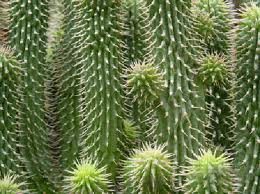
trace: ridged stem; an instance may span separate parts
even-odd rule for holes
[[[199,94],[196,90],[196,86],[193,81],[195,64],[194,56],[199,48],[196,43],[196,40],[193,40],[192,21],[190,14],[191,1],[176,0],[172,1],[147,0],[150,12],[150,17],[152,24],[152,31],[154,42],[153,56],[155,56],[155,60],[154,64],[158,66],[164,75],[166,89],[162,94],[161,105],[164,109],[164,114],[160,115],[160,119],[158,124],[158,128],[155,133],[157,134],[159,143],[167,143],[167,147],[170,153],[175,155],[179,168],[177,168],[177,174],[180,173],[181,167],[186,164],[187,157],[191,157],[198,153],[199,149],[204,143],[203,111],[201,111],[202,101]],[[182,184],[183,178],[178,176],[178,186]]]
[[[115,176],[115,168],[121,153],[120,148],[122,134],[124,113],[123,112],[123,89],[122,85],[123,81],[121,76],[123,67],[122,54],[122,48],[121,17],[121,0],[94,0],[88,1],[84,0],[82,6],[83,29],[81,33],[84,39],[82,51],[83,60],[82,60],[84,72],[82,79],[84,84],[83,115],[84,116],[82,133],[84,133],[82,138],[84,150],[83,155],[89,157],[90,155],[108,167],[108,172]]]
[[[236,143],[235,143],[237,151],[236,160],[237,158],[236,164],[239,169],[239,176],[240,180],[239,191],[244,194],[260,193],[260,167],[259,169],[260,161],[260,126],[259,122],[260,108],[260,104],[259,99],[260,95],[259,91],[260,83],[259,75],[260,53],[260,8],[253,4],[248,4],[243,10],[241,14],[241,19],[238,24],[236,40],[236,44],[235,44],[237,51],[236,55],[237,59],[236,70],[236,78],[237,82],[236,87],[236,98],[237,102],[236,107],[236,118],[237,122],[236,127]]]
[[[46,63],[45,64],[47,38],[46,34],[48,25],[48,0],[37,0],[33,1],[27,0],[11,1],[11,9],[10,44],[14,50],[19,60],[23,61],[24,66],[22,68],[27,69],[22,81],[23,85],[22,87],[21,112],[19,116],[19,127],[22,131],[20,141],[21,149],[21,153],[25,159],[24,161],[28,175],[28,181],[33,189],[35,189],[39,192],[52,192],[54,188],[49,178],[52,173],[52,165],[50,161],[50,148],[48,144],[49,129],[47,124],[45,121],[46,116],[44,86]]]

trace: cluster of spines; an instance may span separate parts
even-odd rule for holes
[[[73,169],[68,171],[68,175],[66,176],[65,181],[66,185],[64,190],[70,193],[98,194],[108,193],[111,192],[111,183],[109,180],[110,175],[106,173],[106,168],[104,167],[99,167],[98,163],[92,159],[86,159],[76,163],[75,167],[73,167]]]
[[[0,176],[4,175],[8,172],[20,173],[22,170],[21,164],[21,160],[20,156],[18,152],[18,140],[16,135],[20,133],[17,127],[17,122],[19,111],[20,92],[19,90],[21,81],[21,77],[23,73],[20,62],[16,59],[12,51],[5,47],[0,47],[0,88],[1,92],[0,99],[0,129],[1,138],[0,145],[1,149],[0,158]]]
[[[10,194],[25,193],[29,191],[22,188],[27,184],[25,182],[21,182],[20,177],[15,175],[13,175],[9,173],[6,174],[1,176],[0,179],[0,193],[3,194]]]
[[[165,146],[154,146],[147,144],[140,149],[137,149],[130,155],[128,159],[124,161],[123,169],[122,174],[123,183],[122,185],[123,193],[128,194],[136,193],[149,194],[165,194],[173,192],[173,174],[174,172],[172,164],[172,158],[171,154],[167,153],[165,150]]]
[[[28,175],[28,182],[30,183],[30,187],[39,191],[51,192],[54,187],[49,178],[52,170],[50,159],[50,148],[48,144],[49,129],[45,119],[46,118],[45,103],[44,84],[46,64],[46,50],[47,38],[46,34],[48,25],[48,0],[37,0],[33,1],[27,0],[21,0],[19,1],[12,1],[10,5],[11,6],[10,37],[10,45],[14,50],[16,56],[23,64],[22,68],[26,69],[26,72],[22,78],[20,112],[18,121],[18,125],[21,132],[19,138],[20,151],[24,158],[25,165]]]
[[[219,154],[216,149],[213,153],[211,150],[206,151],[205,150],[198,154],[195,159],[191,159],[185,173],[186,177],[187,177],[186,182],[183,186],[185,193],[190,194],[227,194],[234,191],[234,186],[233,188],[234,180],[234,175],[232,171],[231,162],[230,158],[225,154]]]
[[[259,79],[260,36],[260,8],[253,3],[247,5],[244,7],[240,16],[241,18],[238,24],[236,39],[235,43],[236,49],[236,56],[237,60],[235,69],[237,83],[236,84],[236,143],[235,143],[237,152],[236,159],[237,166],[239,169],[239,177],[240,179],[239,192],[246,194],[253,193],[260,193],[260,177],[259,173],[260,157],[260,134],[259,116],[260,112],[259,105],[259,88],[260,84]]]

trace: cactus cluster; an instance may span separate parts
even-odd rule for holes
[[[0,5],[0,193],[68,193],[97,194],[101,193],[150,194],[227,194],[231,193],[252,194],[260,194],[260,125],[258,121],[260,110],[259,102],[260,24],[260,8],[257,1],[244,2],[236,5],[225,0],[9,0],[1,0]]]

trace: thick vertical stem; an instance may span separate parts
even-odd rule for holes
[[[155,64],[158,65],[164,74],[166,90],[162,96],[162,105],[166,111],[160,117],[158,131],[157,129],[158,141],[161,143],[167,143],[168,150],[175,155],[179,168],[177,168],[177,174],[181,173],[181,166],[185,165],[188,157],[192,157],[196,154],[203,143],[204,139],[202,119],[201,120],[202,114],[200,108],[202,102],[199,95],[195,90],[196,87],[193,81],[194,74],[193,70],[195,63],[193,58],[196,53],[195,51],[196,47],[195,42],[192,38],[192,25],[190,15],[190,1],[181,1],[183,0],[169,1],[149,0],[148,3],[150,11],[150,17],[153,29],[153,37],[155,41],[153,53],[155,57]],[[178,177],[179,187],[183,181],[182,177]]]
[[[23,61],[24,67],[26,73],[23,79],[21,113],[19,116],[19,127],[22,131],[20,140],[21,148],[21,152],[24,158],[25,165],[28,173],[28,178],[32,188],[36,189],[40,192],[52,192],[53,186],[48,177],[52,174],[52,169],[50,160],[48,140],[49,136],[49,128],[45,121],[46,115],[45,107],[44,84],[46,49],[47,37],[46,35],[48,23],[48,0],[37,0],[33,1],[27,0],[19,0],[11,2],[11,22],[10,43],[19,59]]]
[[[121,1],[119,0],[109,0],[105,1],[101,0],[93,0],[89,1],[85,1],[82,5],[82,10],[84,21],[82,34],[85,40],[83,49],[82,50],[84,62],[84,74],[83,78],[84,86],[84,97],[83,101],[85,106],[83,111],[84,115],[84,126],[82,131],[84,131],[83,139],[83,143],[85,150],[84,152],[87,157],[93,156],[101,161],[101,165],[107,165],[110,173],[115,174],[115,167],[120,155],[119,147],[123,124],[123,117],[122,82],[121,76],[123,64],[122,61],[122,38],[120,17]]]

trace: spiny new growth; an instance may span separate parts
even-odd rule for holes
[[[259,119],[260,115],[259,100],[260,96],[259,92],[260,82],[260,67],[260,12],[260,8],[253,3],[247,5],[242,9],[241,18],[238,24],[237,34],[236,38],[237,60],[235,72],[237,82],[236,87],[236,121],[237,119],[236,128],[236,143],[235,143],[237,151],[236,163],[238,168],[240,169],[239,174],[240,181],[239,190],[242,194],[260,193],[260,175],[259,171],[260,159],[260,126]]]
[[[198,69],[198,77],[202,85],[205,89],[206,112],[208,119],[206,123],[206,127],[208,134],[208,138],[213,141],[214,145],[220,145],[226,147],[230,147],[233,141],[232,137],[233,127],[233,116],[231,108],[232,99],[231,98],[231,92],[230,85],[231,75],[229,66],[230,64],[225,56],[222,56],[218,54],[208,54],[199,61],[200,65]]]
[[[215,54],[209,54],[201,59],[200,64],[200,66],[198,70],[198,74],[202,82],[207,86],[220,86],[225,85],[225,82],[227,82],[229,72],[228,71],[227,64],[227,60],[223,57],[219,55]]]
[[[138,138],[140,135],[140,133],[139,128],[135,127],[133,123],[132,122],[128,120],[124,120],[123,123],[123,132],[125,140],[123,140],[124,144],[124,147],[121,149],[123,150],[127,153],[129,153],[135,146],[136,148],[136,143],[138,143]]]
[[[25,191],[22,191],[22,187],[26,184],[22,182],[19,183],[18,179],[20,178],[14,175],[7,174],[0,179],[0,193],[3,194],[10,194],[25,193]]]
[[[198,38],[202,39],[202,46],[206,46],[207,51],[211,53],[215,52],[220,53],[226,54],[229,52],[230,44],[230,34],[232,26],[232,22],[231,5],[224,0],[198,0],[194,2],[192,7],[192,11],[195,18],[194,23],[195,31],[199,34]]]
[[[65,190],[70,193],[75,193],[94,194],[100,194],[107,193],[110,191],[109,186],[110,188],[109,176],[106,172],[106,168],[102,167],[100,168],[97,162],[90,159],[86,159],[76,163],[75,167],[72,170],[68,171],[69,175],[65,178],[65,182],[67,185],[65,186]]]
[[[228,194],[233,191],[234,191],[232,186],[233,184],[233,177],[230,158],[226,154],[222,154],[218,155],[216,149],[212,154],[212,151],[208,150],[209,151],[203,150],[200,155],[197,155],[196,158],[189,161],[189,165],[185,174],[187,178],[185,185],[183,186],[185,191],[188,194]]]
[[[126,194],[140,193],[145,194],[166,194],[173,191],[172,185],[173,183],[173,170],[171,158],[171,154],[169,154],[165,151],[165,146],[154,146],[147,144],[140,149],[135,149],[133,153],[124,163],[122,175],[123,181],[123,192]]]
[[[5,47],[0,46],[0,108],[0,144],[0,176],[2,176],[8,172],[8,171],[12,171],[16,173],[21,173],[22,171],[19,153],[17,152],[18,146],[18,140],[17,135],[19,132],[16,121],[17,121],[19,112],[20,91],[19,90],[21,79],[22,73],[21,64],[16,58],[12,50]]]
[[[151,64],[143,62],[144,63],[137,63],[139,62],[132,64],[131,69],[128,74],[127,77],[127,85],[129,88],[129,92],[134,97],[133,101],[137,101],[140,103],[154,105],[154,102],[159,100],[161,94],[163,90],[163,76],[159,71],[159,69],[155,67]]]

